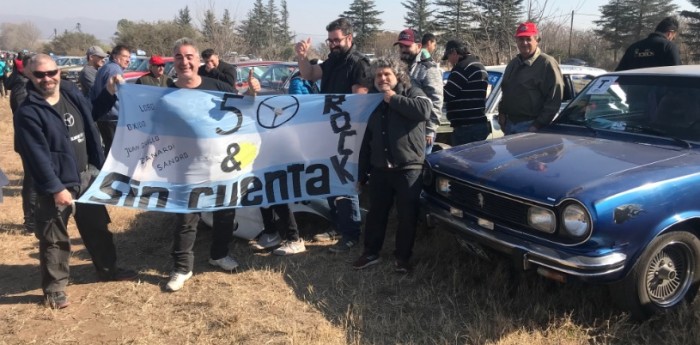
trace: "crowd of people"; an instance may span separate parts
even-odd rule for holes
[[[380,262],[390,210],[395,205],[398,217],[393,264],[396,273],[409,273],[412,268],[411,259],[416,233],[423,161],[432,149],[439,120],[445,116],[453,129],[452,144],[457,145],[486,139],[492,130],[485,113],[488,79],[485,67],[463,41],[447,40],[441,60],[453,66],[449,78],[443,83],[439,62],[434,59],[437,37],[429,33],[422,35],[412,29],[401,30],[395,44],[398,48],[396,57],[381,57],[372,63],[353,45],[353,25],[347,18],[338,18],[326,26],[329,55],[322,63],[310,58],[311,39],[305,39],[294,45],[300,73],[294,76],[290,92],[330,94],[383,94],[382,101],[370,116],[359,155],[358,190],[366,185],[370,207],[363,228],[358,195],[333,196],[327,199],[335,228],[313,237],[318,241],[336,241],[328,250],[334,253],[345,253],[360,245],[363,252],[352,263],[353,269],[364,269]],[[115,246],[108,227],[109,215],[104,206],[74,202],[88,186],[103,164],[114,137],[119,104],[115,90],[130,60],[130,46],[116,45],[109,54],[96,45],[86,51],[87,63],[79,77],[80,88],[60,78],[60,70],[50,55],[21,53],[8,65],[1,65],[3,83],[9,89],[15,132],[15,150],[21,155],[24,172],[22,194],[25,230],[39,239],[41,280],[46,302],[52,308],[66,308],[70,303],[65,292],[69,277],[70,240],[66,225],[72,214],[100,279],[106,281],[137,279],[138,273],[118,266]],[[505,134],[539,130],[550,123],[560,107],[563,90],[563,80],[557,61],[539,49],[540,35],[535,23],[525,22],[517,27],[514,37],[519,52],[506,67],[502,83],[503,96],[499,108],[498,121]],[[137,84],[165,87],[236,92],[236,68],[221,60],[214,49],[199,50],[194,41],[184,37],[174,43],[176,81],[165,75],[163,58],[154,54],[149,60],[149,73],[138,79]],[[261,209],[264,230],[252,245],[256,250],[269,250],[278,255],[292,255],[307,251],[289,205],[282,204]],[[173,269],[164,289],[171,292],[180,290],[193,273],[194,247],[200,215],[195,213],[177,213],[172,246]],[[643,58],[656,55],[653,63],[678,64],[672,42],[679,22],[667,17],[646,42],[636,43],[620,63],[619,69],[652,65]],[[231,272],[239,265],[228,249],[235,226],[235,208],[214,211],[209,264]],[[255,95],[260,89],[260,83],[250,74],[247,95]],[[654,46],[642,54],[638,52],[645,44]],[[668,61],[659,57],[666,52],[674,56]]]

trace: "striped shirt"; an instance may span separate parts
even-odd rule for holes
[[[446,115],[452,127],[460,126],[483,122],[486,122],[485,107],[488,83],[488,75],[483,64],[475,56],[469,55],[460,60],[453,68],[447,82],[444,87],[444,99],[446,106]]]

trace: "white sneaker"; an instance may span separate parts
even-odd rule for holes
[[[282,256],[295,254],[305,252],[306,250],[304,243],[305,242],[301,239],[297,241],[286,241],[278,248],[273,251],[273,254]]]
[[[166,285],[166,290],[172,292],[180,290],[184,285],[185,282],[192,277],[192,271],[187,273],[175,272],[171,272],[169,281]]]
[[[209,258],[209,263],[210,265],[219,267],[224,270],[229,271],[231,271],[235,269],[239,266],[238,262],[233,258],[228,255],[224,257],[216,260]]]
[[[273,234],[269,234],[263,233],[256,242],[253,243],[252,246],[255,250],[263,250],[275,247],[279,245],[282,241],[280,237],[278,231]]]
[[[322,233],[316,234],[312,239],[316,242],[327,242],[334,241],[340,238],[340,234],[333,229],[331,229],[327,231]]]

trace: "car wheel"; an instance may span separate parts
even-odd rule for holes
[[[693,233],[686,231],[675,231],[658,236],[653,240],[642,254],[631,272],[619,283],[612,286],[613,297],[620,307],[629,310],[634,318],[642,320],[650,316],[671,310],[685,301],[691,302],[697,293],[700,280],[698,269],[700,269],[700,241]]]

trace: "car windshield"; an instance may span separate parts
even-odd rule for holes
[[[700,85],[697,78],[662,76],[603,76],[596,79],[576,98],[570,104],[560,115],[555,122],[559,123],[585,126],[595,130],[616,131],[666,137],[691,141],[700,141]]]

